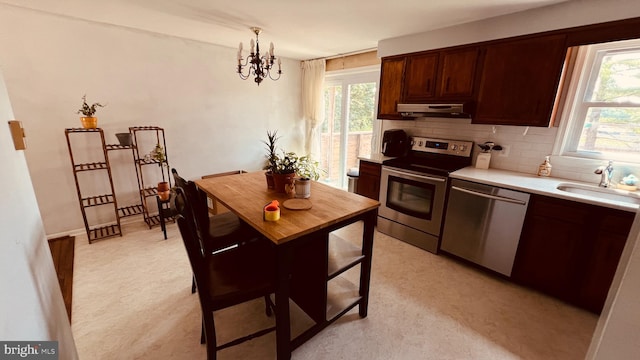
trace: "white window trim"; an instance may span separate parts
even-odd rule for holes
[[[576,105],[576,99],[580,99],[584,98],[584,93],[590,80],[593,64],[596,58],[595,54],[599,51],[605,49],[610,50],[614,50],[640,46],[640,39],[621,41],[616,44],[606,43],[588,46],[580,47],[579,46],[573,73],[570,80],[567,98],[564,105],[558,133],[553,150],[553,155],[569,158],[577,158],[599,160],[612,160],[621,161],[629,163],[638,163],[638,154],[622,155],[618,154],[614,156],[606,153],[595,153],[580,151],[576,151],[577,145],[582,128],[581,124],[585,121],[585,106]],[[623,106],[627,104],[616,104],[615,106]]]

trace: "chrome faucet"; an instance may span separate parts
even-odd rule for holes
[[[613,167],[613,161],[609,160],[607,167],[603,166],[598,167],[595,171],[596,174],[601,174],[601,180],[599,184],[600,187],[604,187],[606,188],[610,186],[612,176],[614,168]]]

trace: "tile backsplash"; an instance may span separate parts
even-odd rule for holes
[[[409,136],[419,136],[472,141],[476,144],[481,144],[487,141],[492,141],[497,145],[501,145],[505,150],[492,153],[490,168],[501,169],[536,175],[538,167],[544,160],[545,156],[552,155],[555,141],[559,130],[555,126],[550,128],[515,126],[493,125],[481,125],[471,124],[469,119],[456,119],[426,118],[409,121],[395,120],[382,120],[382,130],[393,129],[404,129]],[[606,161],[600,160],[555,156],[551,156],[550,161],[552,165],[552,177],[581,181],[597,184],[601,177],[593,172],[598,166],[605,165]],[[623,177],[632,173],[640,178],[640,165],[615,162],[612,182],[616,183]],[[473,155],[473,164],[480,149],[475,145]]]

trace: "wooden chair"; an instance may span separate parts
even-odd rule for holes
[[[195,218],[198,231],[203,242],[203,248],[207,254],[211,254],[232,247],[255,241],[263,236],[236,216],[236,215],[230,212],[209,216],[207,202],[207,198],[206,194],[198,189],[194,182],[186,180],[180,176],[175,168],[171,169],[176,186],[182,188],[191,205]],[[192,282],[192,293],[196,292],[196,284],[195,279]]]
[[[202,234],[205,244],[205,248],[208,252],[212,252],[220,250],[230,246],[254,240],[262,236],[261,234],[248,225],[234,214],[230,212],[226,212],[211,216],[208,214],[207,195],[196,187],[194,182],[186,180],[180,176],[174,167],[172,173],[177,187],[182,187],[191,203],[196,217],[196,223]]]
[[[214,311],[222,309],[252,300],[263,296],[265,300],[267,317],[272,315],[272,305],[269,295],[274,292],[275,274],[275,260],[273,246],[266,241],[257,241],[221,252],[212,256],[206,253],[202,239],[199,235],[195,216],[189,203],[189,199],[182,188],[176,188],[175,206],[178,212],[177,221],[196,281],[203,317],[203,330],[201,342],[207,344],[207,359],[215,360],[217,351],[263,335],[275,330],[275,326],[265,329],[217,346],[214,316]]]
[[[207,199],[209,213],[215,215],[220,214],[224,212],[228,212],[229,210],[221,204],[214,198],[209,198]],[[247,173],[243,170],[235,170],[237,171],[232,171],[220,173],[205,175],[202,176],[201,179],[204,179],[230,175]]]

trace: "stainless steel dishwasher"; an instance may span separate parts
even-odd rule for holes
[[[442,251],[452,254],[507,276],[511,275],[512,269],[529,200],[530,194],[457,179],[453,179],[449,195],[441,246]]]

